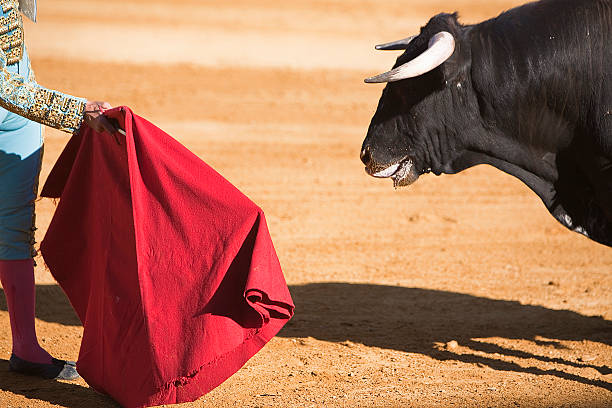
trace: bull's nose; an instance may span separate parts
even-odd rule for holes
[[[362,150],[360,154],[360,158],[362,162],[366,165],[371,161],[371,154],[369,146],[365,146]]]

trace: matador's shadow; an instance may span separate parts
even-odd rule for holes
[[[589,340],[612,346],[612,322],[601,317],[592,317],[566,310],[554,310],[539,306],[523,305],[517,302],[491,299],[451,292],[424,289],[364,284],[332,283],[316,283],[289,287],[296,305],[296,315],[279,334],[284,337],[313,337],[324,341],[340,342],[348,340],[370,346],[423,354],[439,360],[451,360],[481,364],[497,370],[529,373],[539,375],[549,375],[586,384],[598,386],[612,391],[612,384],[604,381],[588,379],[561,370],[545,370],[534,367],[523,367],[519,364],[481,355],[486,353],[560,364],[570,367],[588,367],[596,369],[603,375],[612,373],[611,367],[552,357],[503,347],[484,341],[473,340],[494,337],[529,340],[542,346],[565,348],[559,341],[566,340],[578,341]],[[474,353],[458,353],[443,347],[436,347],[436,343],[442,344],[455,340],[462,346],[469,348]]]
[[[27,398],[45,401],[58,406],[70,408],[86,407],[114,408],[119,406],[110,398],[78,384],[45,380],[34,377],[16,374],[9,371],[7,359],[0,359],[0,391],[21,395]],[[76,326],[81,324],[63,291],[58,285],[36,285],[36,316],[41,320],[54,323],[58,323],[65,326]],[[7,306],[4,291],[0,288],[0,310],[7,311]],[[7,326],[4,330],[10,330]]]
[[[30,399],[46,401],[56,406],[71,408],[87,407],[108,408],[116,408],[120,406],[109,397],[77,384],[56,381],[52,381],[29,376],[15,374],[9,371],[8,366],[8,361],[4,359],[0,359],[0,391],[22,395]],[[27,405],[20,405],[16,401],[16,405],[11,404],[9,405],[19,407]]]
[[[61,324],[67,326],[80,326],[81,323],[64,292],[57,284],[50,285],[36,285],[36,317],[41,320],[48,322]],[[0,310],[7,311],[6,299],[4,294],[4,290],[0,287]]]

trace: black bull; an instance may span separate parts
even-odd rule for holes
[[[473,25],[460,25],[455,14],[441,14],[432,18],[415,39],[409,42],[394,66],[399,67],[424,53],[431,38],[439,32],[451,33],[456,45],[449,59],[428,72],[408,79],[377,81],[387,82],[362,147],[361,158],[369,174],[379,177],[392,177],[396,186],[408,185],[427,172],[452,174],[478,164],[489,164],[520,179],[540,197],[552,215],[563,225],[605,245],[612,246],[612,0],[543,0],[510,10],[495,18]]]

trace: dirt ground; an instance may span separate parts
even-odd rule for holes
[[[424,176],[410,188],[394,190],[391,181],[368,178],[359,159],[360,146],[383,87],[363,84],[363,78],[388,69],[398,53],[373,51],[373,44],[409,36],[437,12],[458,10],[466,23],[480,21],[522,2],[514,0],[386,0],[240,0],[236,1],[162,0],[39,1],[39,23],[26,25],[26,38],[40,84],[77,95],[127,106],[167,131],[220,172],[263,208],[296,306],[296,315],[284,330],[227,382],[187,407],[612,407],[612,250],[566,230],[550,216],[538,198],[519,181],[492,168],[480,166],[453,176]],[[86,383],[43,382],[9,373],[10,331],[4,296],[0,296],[0,407],[115,407],[114,401],[88,388]],[[37,328],[42,345],[57,357],[76,359],[83,330],[59,286],[41,265],[37,269]],[[43,181],[67,140],[67,135],[48,129],[42,177]],[[38,202],[39,241],[43,237],[55,207],[48,199]]]

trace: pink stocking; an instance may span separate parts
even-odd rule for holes
[[[13,353],[19,358],[36,363],[51,363],[51,356],[38,345],[35,328],[35,293],[33,259],[24,260],[0,260],[0,279],[6,296],[12,333]]]

